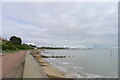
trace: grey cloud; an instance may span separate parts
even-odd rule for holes
[[[116,46],[117,44],[117,26],[117,3],[4,3],[3,6],[3,36],[17,35],[22,37],[24,40],[24,42],[33,42],[38,45],[41,46],[55,46],[59,45],[70,46],[90,46],[88,45]]]

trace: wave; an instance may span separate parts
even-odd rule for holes
[[[83,70],[85,68],[81,67],[75,67],[73,68]]]
[[[47,61],[53,64],[66,65],[71,63],[65,62],[61,62],[55,58],[51,58],[47,59]]]
[[[77,78],[81,78],[82,77],[78,74],[65,74],[65,77]]]
[[[88,73],[86,73],[82,71],[81,72],[82,75],[81,76],[85,78],[118,78],[117,76],[113,76],[115,77],[111,76],[99,75]]]
[[[50,58],[52,59],[45,59],[49,62],[55,67],[65,73],[65,77],[76,78],[80,78],[80,75],[77,73],[71,70],[67,67],[64,66],[64,64],[71,64],[69,63],[63,63],[58,60],[54,58],[55,59]],[[59,65],[58,66],[58,64],[59,64]]]
[[[88,73],[83,72],[84,68],[82,67],[70,66],[65,65],[68,64],[69,65],[70,63],[65,62],[63,63],[58,60],[59,59],[53,58],[48,58],[50,59],[46,59],[49,63],[50,61],[50,65],[51,64],[59,70],[65,73],[65,77],[76,78],[119,78],[117,76],[115,77],[106,76],[102,75],[99,75]],[[78,71],[79,71],[79,72],[78,73]]]

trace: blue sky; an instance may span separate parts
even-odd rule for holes
[[[76,2],[78,3],[72,2],[37,2],[39,3],[31,2],[22,2],[17,3],[17,2],[12,3],[7,2],[9,3],[3,3],[2,7],[2,11],[3,15],[2,14],[3,27],[2,32],[3,37],[8,38],[13,35],[15,35],[21,37],[24,43],[33,43],[37,45],[38,46],[63,46],[78,47],[82,48],[87,47],[116,47],[118,43],[118,17],[117,2],[90,2]]]

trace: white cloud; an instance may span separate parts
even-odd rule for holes
[[[40,46],[61,46],[59,45],[68,46],[80,46],[80,47],[92,45],[99,46],[116,46],[117,44],[117,28],[118,30],[117,21],[117,3],[3,3],[3,36],[9,37],[12,35],[16,35],[22,37],[23,41],[26,42],[34,43]]]

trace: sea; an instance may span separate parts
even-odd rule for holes
[[[91,49],[70,49],[48,50],[43,51],[42,54],[48,56],[66,56],[66,58],[45,58],[45,59],[57,68],[63,72],[64,72],[66,77],[81,78],[118,78],[118,49],[116,48],[95,48]]]

